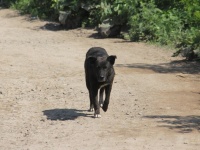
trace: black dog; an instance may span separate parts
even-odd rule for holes
[[[93,107],[95,111],[93,115],[97,118],[101,117],[100,114],[100,105],[102,108],[105,112],[107,111],[110,97],[110,93],[112,88],[112,84],[114,79],[115,73],[113,66],[115,62],[116,56],[110,55],[112,56],[108,56],[106,50],[100,47],[94,47],[89,49],[86,55],[85,64],[84,63],[85,70],[86,84],[87,88],[89,91],[90,103],[90,107],[89,111],[93,111]],[[105,100],[103,103],[103,94],[105,90]],[[100,88],[99,101],[98,100],[98,91]]]

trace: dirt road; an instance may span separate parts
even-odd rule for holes
[[[109,150],[200,150],[200,65],[194,62],[188,63],[181,60],[181,58],[171,58],[171,51],[140,43],[127,42],[120,39],[97,39],[94,30],[79,29],[67,31],[61,30],[57,30],[57,26],[44,21],[32,20],[25,16],[20,16],[17,12],[3,8],[0,12],[0,150],[7,150]],[[86,111],[89,107],[89,99],[88,92],[85,85],[84,70],[83,65],[86,51],[93,46],[100,46],[106,48],[109,54],[118,55],[115,66],[116,74],[115,81],[111,95],[111,102],[107,113],[101,112],[102,118],[93,118],[93,113]]]

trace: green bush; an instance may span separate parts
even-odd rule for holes
[[[144,40],[152,40],[156,38],[155,31],[158,30],[159,26],[157,25],[159,20],[159,18],[161,15],[161,10],[156,8],[154,4],[150,3],[151,4],[141,3],[141,5],[136,14],[132,15],[129,21],[130,28],[129,33],[131,40],[135,41]]]
[[[3,0],[2,2],[1,0],[1,5],[5,7],[10,7],[14,2],[15,4],[16,0]]]
[[[28,13],[32,15],[33,16],[38,16],[40,18],[45,19],[49,18],[47,19],[54,19],[56,14],[55,8],[53,8],[53,7],[56,2],[55,0],[42,0],[44,1],[36,0],[17,0],[13,5],[12,3],[12,8],[20,10],[21,13],[24,14]]]
[[[126,23],[128,19],[128,14],[130,10],[127,8],[129,8],[127,2],[126,4],[126,0],[114,0],[116,1],[110,0],[101,0],[100,7],[101,16],[100,21],[102,21],[106,19],[110,19],[112,20],[114,24],[122,25]]]
[[[82,26],[96,26],[106,19],[111,20],[113,24],[125,26],[129,28],[128,32],[129,38],[133,41],[148,41],[160,43],[162,45],[172,45],[176,47],[180,50],[180,46],[184,48],[190,47],[190,49],[195,50],[200,54],[200,47],[199,43],[200,39],[200,0],[156,0],[92,0],[90,1],[84,0],[20,0],[8,0],[7,3],[8,5],[12,4],[13,8],[19,9],[22,13],[29,13],[34,16],[39,16],[37,17],[44,18],[53,19],[58,18],[58,13],[60,10],[69,11],[74,17],[81,18],[81,22]],[[85,14],[83,10],[87,10],[87,16]]]
[[[164,1],[153,0],[147,4],[144,0],[143,2],[139,1],[139,5],[137,8],[137,13],[133,14],[129,20],[130,29],[129,32],[130,39],[133,41],[151,41],[160,43],[162,45],[173,45],[180,50],[179,45],[182,45],[182,50],[188,47],[192,50],[197,50],[198,54],[200,51],[200,22],[199,17],[200,19],[200,1],[194,0],[187,1],[187,0],[174,1],[170,0],[162,0]]]

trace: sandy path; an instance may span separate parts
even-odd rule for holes
[[[47,30],[46,22],[37,20],[30,21],[27,17],[18,15],[15,11],[4,9],[0,11],[0,121],[0,149],[5,150],[39,150],[43,149],[48,150],[70,149],[77,150],[87,150],[91,149],[106,150],[196,150],[200,149],[200,68],[199,64],[194,63],[187,63],[178,58],[170,58],[172,52],[144,44],[127,42],[119,39],[96,39],[90,36],[96,32],[90,30],[80,29],[67,31],[59,30]],[[93,46],[100,46],[107,49],[108,53],[117,55],[115,67],[117,73],[111,96],[111,102],[107,113],[101,111],[102,119],[94,119],[93,114],[86,111],[89,107],[89,99],[87,90],[85,86],[83,63],[85,58],[86,51]]]

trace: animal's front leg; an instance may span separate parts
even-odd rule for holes
[[[112,88],[112,84],[111,84],[105,87],[105,102],[104,100],[103,108],[102,109],[106,112],[108,108],[110,97],[111,90]]]
[[[93,94],[92,94],[94,102],[94,111],[95,109],[94,116],[96,118],[100,118],[101,117],[100,112],[100,108],[98,100],[98,89],[93,89]]]
[[[104,87],[100,89],[99,99],[99,103],[100,107],[103,107],[103,95],[105,88]]]

